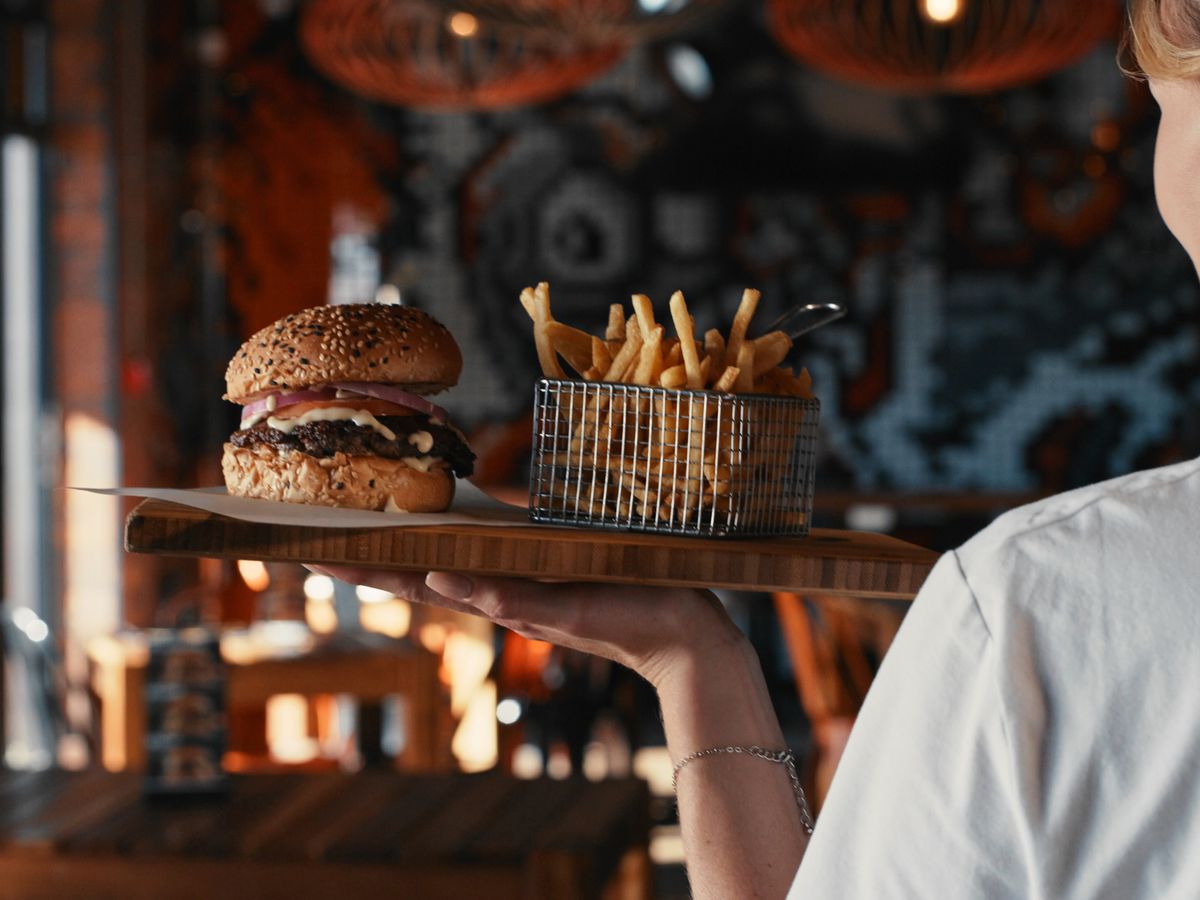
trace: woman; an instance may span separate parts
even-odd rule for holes
[[[1200,898],[1200,500],[1199,460],[1083,488],[1012,512],[939,562],[912,607],[861,711],[810,844],[786,766],[753,754],[701,751],[732,746],[783,749],[782,737],[755,655],[708,592],[530,584],[441,573],[424,577],[350,569],[326,570],[339,578],[381,587],[417,600],[481,615],[527,636],[602,655],[633,668],[658,690],[669,749],[677,764],[679,807],[691,882],[697,897],[890,898]],[[1200,266],[1200,0],[1133,0],[1132,47],[1162,109],[1156,164],[1156,186],[1163,218]]]

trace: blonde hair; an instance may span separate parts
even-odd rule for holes
[[[1131,0],[1129,15],[1129,27],[1123,41],[1122,62],[1124,70],[1135,77],[1149,77],[1167,79],[1200,79],[1200,0]]]

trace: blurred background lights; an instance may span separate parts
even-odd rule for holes
[[[410,604],[406,601],[394,599],[385,602],[365,604],[360,611],[361,624],[364,629],[396,639],[406,636],[411,628],[412,612]]]
[[[239,574],[248,588],[256,592],[262,592],[270,586],[270,576],[263,562],[255,560],[238,560],[236,565]]]
[[[922,6],[925,16],[934,23],[947,24],[954,22],[961,14],[963,9],[963,0],[922,0]]]
[[[471,38],[478,32],[479,24],[477,18],[472,14],[460,11],[450,15],[447,21],[447,26],[452,33],[461,38]]]
[[[666,49],[665,62],[672,78],[683,93],[693,100],[704,100],[713,93],[713,79],[710,67],[701,53],[692,46],[677,42]]]
[[[334,594],[334,582],[329,576],[311,574],[304,580],[304,594],[307,599],[320,602],[327,602],[332,601]]]
[[[29,640],[35,643],[40,643],[46,640],[49,634],[48,625],[31,609],[27,607],[18,607],[12,614],[13,624],[24,633]]]
[[[501,724],[508,725],[514,724],[520,719],[522,710],[519,701],[513,698],[509,697],[500,701],[496,707],[496,718]]]

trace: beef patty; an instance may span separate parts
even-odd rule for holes
[[[296,450],[318,458],[325,458],[341,452],[351,455],[374,455],[391,459],[413,458],[427,455],[444,460],[458,478],[472,475],[475,456],[456,429],[433,423],[428,415],[378,416],[378,421],[397,436],[391,441],[369,426],[360,426],[349,420],[315,421],[296,425],[289,434],[271,427],[264,420],[249,429],[236,431],[229,440],[238,448],[252,448],[261,444],[271,445],[278,451]],[[411,435],[422,430],[432,436],[432,445],[425,453],[408,440]]]

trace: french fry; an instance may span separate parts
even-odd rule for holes
[[[572,368],[581,373],[594,365],[591,336],[580,330],[556,321],[548,321],[545,327],[553,348]]]
[[[687,378],[685,366],[681,363],[664,369],[660,377],[660,385],[665,388],[672,389],[678,389],[687,385]]]
[[[793,379],[791,375],[785,373],[781,368],[772,368],[755,380],[753,389],[755,393],[771,395],[793,395]]]
[[[651,330],[641,346],[638,365],[635,369],[632,381],[638,385],[651,385],[656,383],[662,369],[660,350],[663,333],[663,327],[657,324]],[[640,312],[638,321],[642,321]]]
[[[535,305],[534,292],[532,287],[524,287],[520,294],[520,301],[522,306],[531,319],[536,323]]]
[[[713,387],[714,391],[721,393],[729,393],[733,391],[736,382],[740,374],[740,369],[735,366],[728,366],[717,379]]]
[[[643,294],[634,294],[632,297],[632,304],[640,324],[644,338],[649,335],[657,323],[656,323],[653,311],[653,306],[648,296]]]
[[[635,320],[627,323],[626,332],[626,341],[620,350],[613,358],[612,363],[605,375],[603,380],[607,382],[616,382],[620,380],[631,361],[637,357],[641,347],[642,338],[640,329]]]
[[[667,368],[682,364],[683,360],[682,349],[681,345],[677,339],[671,339],[668,346],[664,351],[664,364]]]
[[[600,369],[602,373],[607,371],[612,362],[612,356],[608,344],[604,341],[594,336],[590,338],[591,350],[591,359],[593,367]]]
[[[726,347],[724,338],[718,329],[714,328],[709,330],[705,333],[704,340],[704,344],[706,355],[717,357],[718,361],[723,361]]]
[[[688,312],[684,296],[681,291],[675,291],[670,300],[670,310],[680,342],[685,369],[687,373],[687,384],[690,389],[702,389],[704,385],[695,343],[693,322]]]
[[[711,379],[717,378],[724,369],[725,345],[725,339],[717,329],[710,329],[705,335],[704,345],[705,351],[705,385],[711,385]]]
[[[734,387],[736,392],[750,392],[753,388],[753,375],[755,355],[755,345],[749,341],[741,343],[738,350],[737,365],[740,371]]]
[[[797,396],[807,399],[813,399],[811,375],[806,368],[802,368],[799,374],[794,378],[794,384]]]
[[[791,350],[793,343],[792,339],[785,333],[781,331],[775,331],[754,340],[754,378],[756,379],[779,366]]]
[[[748,288],[744,290],[742,299],[736,312],[731,326],[724,359],[726,365],[738,365],[739,353],[752,318],[759,302],[760,291]]]
[[[595,381],[600,380],[605,371],[596,366],[592,366],[580,373],[584,381]]]
[[[624,308],[620,303],[610,304],[608,324],[606,328],[605,337],[605,341],[623,341],[626,337],[626,326]]]
[[[552,319],[550,311],[548,284],[542,281],[533,291],[534,325],[534,335],[538,358],[544,374],[547,378],[560,379],[565,377],[557,358],[547,328]]]

